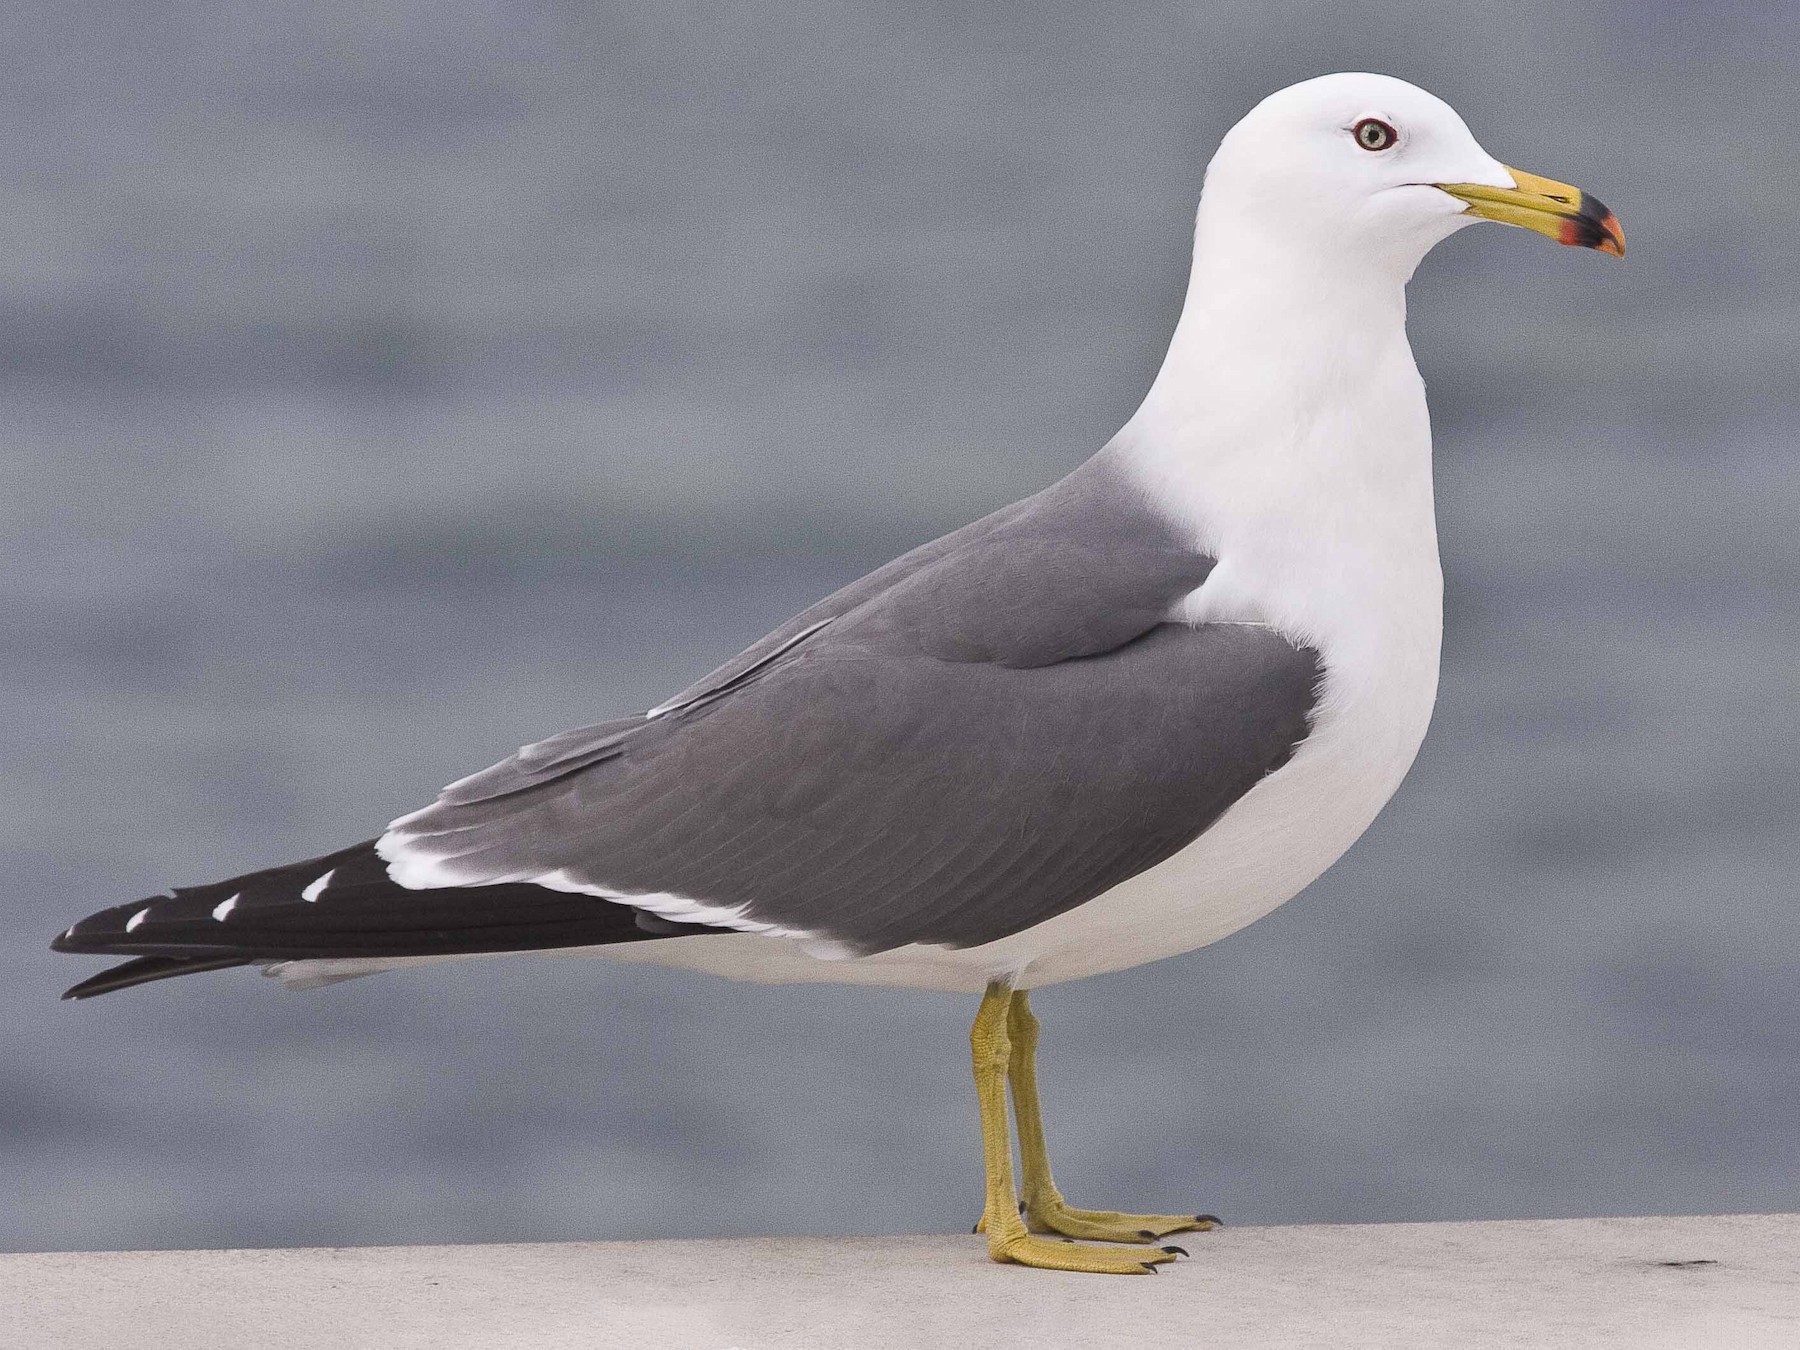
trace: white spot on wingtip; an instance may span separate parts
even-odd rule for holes
[[[130,917],[124,926],[125,932],[129,933],[135,931],[141,924],[145,922],[150,913],[150,907],[146,907],[139,910]]]
[[[308,903],[316,902],[320,895],[326,888],[335,874],[335,869],[331,869],[305,887],[301,892],[301,898]]]
[[[410,840],[391,829],[376,842],[376,852],[388,865],[388,878],[403,888],[414,890],[433,889],[480,884],[490,884],[498,880],[510,880],[514,878],[479,878],[455,872],[445,861],[416,853]]]
[[[241,893],[233,895],[212,910],[212,916],[214,920],[223,922],[235,907],[241,897]]]

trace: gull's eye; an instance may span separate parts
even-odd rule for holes
[[[1386,150],[1396,143],[1398,135],[1394,127],[1384,121],[1374,118],[1364,118],[1353,127],[1353,134],[1359,146],[1366,150],[1376,152]]]

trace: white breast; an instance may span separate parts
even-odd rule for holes
[[[1261,782],[1184,851],[1095,900],[1011,940],[1017,951],[991,954],[1025,959],[1020,982],[1035,986],[1134,965],[1214,942],[1269,912],[1312,882],[1363,833],[1399,785],[1420,746],[1436,700],[1443,595],[1432,494],[1429,423],[1421,384],[1400,328],[1391,337],[1322,364],[1319,351],[1297,353],[1295,362],[1335,371],[1334,386],[1278,419],[1242,402],[1224,407],[1160,383],[1120,442],[1120,453],[1147,494],[1219,564],[1172,616],[1189,621],[1263,623],[1320,652],[1324,675],[1310,733],[1288,764]],[[1217,351],[1208,369],[1229,369],[1236,353]],[[1276,357],[1257,352],[1258,374]]]

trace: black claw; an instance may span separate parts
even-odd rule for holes
[[[1146,1229],[1144,1230],[1138,1230],[1137,1236],[1147,1241],[1154,1239],[1157,1235],[1154,1231]]]
[[[1209,1214],[1197,1214],[1194,1218],[1195,1223],[1206,1223],[1216,1227],[1224,1227],[1223,1223],[1217,1216]]]
[[[981,1224],[979,1219],[973,1227],[972,1225],[971,1234],[979,1234],[981,1229]]]
[[[1142,1268],[1153,1275],[1159,1273],[1157,1265],[1150,1263],[1142,1263]]]
[[[1183,1257],[1189,1256],[1189,1254],[1182,1246],[1171,1244],[1160,1247],[1162,1252]]]
[[[1018,1212],[1023,1215],[1027,1212],[1027,1202],[1022,1200],[1018,1202]]]

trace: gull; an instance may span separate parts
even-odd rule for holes
[[[135,957],[70,989],[75,999],[176,975],[254,963],[299,989],[402,966],[503,952],[560,951],[766,982],[831,981],[981,994],[970,1038],[987,1183],[981,1224],[993,1260],[1060,1270],[1142,1274],[1182,1253],[1161,1238],[1217,1225],[1210,1214],[1137,1215],[1072,1207],[1052,1180],[1038,1098],[1031,990],[1164,958],[1217,941],[1286,902],[1326,870],[1371,824],[1414,761],[1436,700],[1443,607],[1426,398],[1405,331],[1405,285],[1432,246],[1480,218],[1623,256],[1617,219],[1581,189],[1509,168],[1485,152],[1451,106],[1385,75],[1335,73],[1269,95],[1225,135],[1206,172],[1185,305],[1161,369],[1134,416],[1092,459],[1044,490],[907,554],[819,602],[657,708],[551,736],[453,784],[374,839],[325,856],[98,912],[61,934],[56,950]],[[1010,1084],[1021,1166],[1015,1182],[1007,1103]]]

